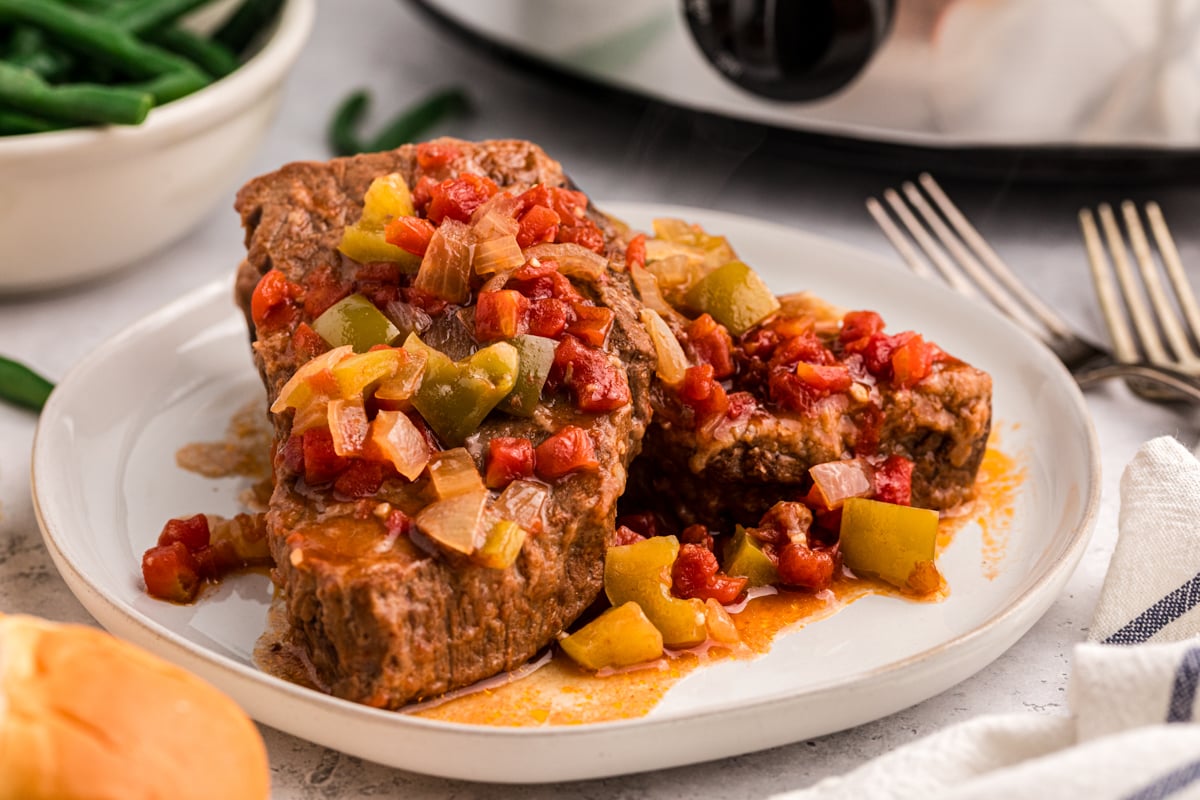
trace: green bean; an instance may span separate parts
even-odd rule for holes
[[[35,133],[42,133],[61,129],[68,126],[60,122],[54,122],[35,116],[18,112],[0,110],[0,135],[17,135]]]
[[[392,149],[419,138],[433,126],[447,117],[464,114],[470,110],[469,98],[461,89],[453,88],[435,93],[402,111],[371,140],[361,139],[357,131],[369,106],[370,100],[368,93],[361,90],[354,92],[338,105],[328,130],[329,143],[335,154],[344,156],[362,152],[373,152]]]
[[[335,155],[348,156],[365,150],[365,146],[358,138],[357,129],[369,105],[370,100],[367,91],[359,90],[349,95],[337,108],[328,130],[328,141]]]
[[[148,93],[153,97],[155,105],[162,105],[190,94],[207,85],[210,81],[206,76],[193,69],[163,75],[149,81],[131,85],[127,87]]]
[[[123,29],[139,35],[143,34],[151,30],[175,21],[182,16],[212,0],[126,0],[126,2],[113,6],[104,14],[105,18],[117,24]]]
[[[195,68],[189,61],[155,46],[146,44],[114,23],[50,0],[0,0],[0,22],[17,22],[36,27],[51,35],[52,39],[72,49],[117,66],[135,78],[153,78],[166,73]]]
[[[253,40],[275,16],[282,5],[282,0],[245,0],[237,9],[213,35],[212,39],[226,47],[232,52],[240,55]]]
[[[232,52],[223,46],[180,27],[169,27],[151,31],[146,38],[150,41],[184,57],[193,62],[215,78],[224,77],[239,68],[239,62]]]
[[[402,112],[381,131],[369,144],[368,150],[372,152],[390,150],[417,139],[437,123],[448,117],[463,115],[469,112],[471,108],[469,98],[461,89],[454,88],[435,93],[419,103]]]
[[[84,84],[68,84],[52,86],[31,71],[0,62],[0,102],[17,110],[73,122],[91,122],[125,124],[137,124],[144,120],[153,104],[153,97],[148,93],[132,89]]]
[[[37,411],[43,407],[54,385],[49,381],[22,364],[0,356],[0,399],[22,407]]]

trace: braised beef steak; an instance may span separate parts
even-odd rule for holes
[[[368,497],[348,497],[331,487],[307,485],[285,452],[293,424],[290,413],[276,415],[275,488],[266,522],[290,625],[321,679],[336,696],[392,709],[518,667],[545,646],[591,604],[600,589],[606,540],[612,535],[616,500],[624,491],[627,466],[638,452],[649,417],[653,348],[637,317],[638,303],[619,264],[624,243],[606,219],[589,211],[604,237],[604,249],[618,264],[597,280],[571,279],[577,292],[616,315],[603,349],[625,374],[633,401],[604,413],[582,413],[561,393],[544,401],[531,418],[516,418],[493,411],[464,444],[481,468],[491,438],[522,435],[536,443],[568,423],[587,430],[601,462],[601,469],[574,473],[552,482],[543,529],[529,538],[512,568],[492,569],[430,546],[418,536],[396,535],[379,515],[380,503],[413,515],[431,499],[427,477],[410,482],[393,475]],[[320,273],[322,286],[363,291],[363,267],[337,252],[344,228],[361,215],[364,193],[374,178],[397,171],[414,187],[424,175],[436,181],[469,174],[486,176],[501,187],[520,191],[535,184],[564,186],[560,165],[531,143],[516,141],[466,142],[440,139],[454,157],[422,167],[414,147],[320,163],[295,163],[249,182],[235,201],[246,231],[247,256],[239,271],[235,293],[251,324],[254,356],[271,400],[305,359],[297,349],[297,329],[314,317],[302,296],[291,301],[293,317],[268,329],[253,324],[253,293],[263,275],[277,269],[291,282],[306,287]]]

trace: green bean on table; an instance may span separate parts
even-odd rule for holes
[[[393,149],[419,138],[432,127],[447,118],[468,113],[471,107],[468,96],[458,87],[437,92],[403,110],[374,137],[368,140],[361,139],[357,130],[369,106],[369,95],[364,91],[355,91],[338,106],[328,131],[329,144],[337,155],[350,155],[361,152],[374,152]]]
[[[0,356],[0,400],[33,410],[40,410],[44,405],[54,385],[49,381],[24,365]]]

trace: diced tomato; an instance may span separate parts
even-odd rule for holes
[[[870,338],[884,329],[884,322],[879,314],[873,311],[850,311],[843,317],[842,328],[839,334],[840,341],[845,344],[848,350],[860,350]]]
[[[847,390],[853,382],[848,370],[844,365],[815,365],[801,361],[796,363],[791,371],[778,370],[772,373],[769,384],[771,399],[790,410],[800,412],[810,409],[816,400]]]
[[[910,389],[930,374],[934,360],[935,348],[926,342],[920,334],[914,334],[892,352],[891,362],[894,386]]]
[[[426,212],[428,219],[436,225],[441,223],[447,217],[453,218],[465,223],[470,221],[472,213],[498,191],[496,184],[487,177],[466,173],[454,178],[445,180],[430,189],[430,199]]]
[[[400,216],[389,221],[385,229],[385,239],[389,243],[415,255],[424,256],[435,231],[435,225],[427,219],[413,216]]]
[[[438,186],[438,181],[427,175],[422,175],[412,189],[411,193],[414,209],[419,213],[425,213],[432,199],[433,190]]]
[[[734,603],[744,590],[748,581],[746,577],[730,577],[719,571],[719,565],[714,554],[702,545],[689,543],[681,546],[677,557],[672,567],[672,591],[676,596],[686,599],[692,598],[707,599],[711,598],[724,605]]]
[[[304,311],[309,318],[315,319],[337,302],[352,293],[352,286],[350,282],[342,278],[339,271],[329,264],[323,264],[315,269],[305,279]]]
[[[680,542],[686,544],[700,545],[711,551],[714,549],[714,538],[709,532],[706,526],[701,524],[694,524],[685,528],[679,535]]]
[[[656,512],[640,512],[631,514],[624,514],[617,518],[617,525],[627,527],[644,537],[653,537],[673,534],[674,530],[662,515]]]
[[[761,540],[781,544],[792,541],[807,542],[807,535],[813,519],[813,515],[809,507],[803,503],[794,501],[781,501],[774,504],[761,518],[758,527],[754,529],[754,536]]]
[[[713,379],[713,367],[709,363],[689,367],[685,372],[684,378],[678,389],[680,400],[693,410],[697,426],[702,425],[713,418],[723,416],[729,408],[728,397],[723,387]]]
[[[334,451],[332,433],[326,428],[318,427],[309,429],[303,433],[304,472],[305,481],[310,484],[321,484],[330,482],[348,465],[348,459],[339,455]]]
[[[826,549],[811,549],[802,543],[788,542],[779,549],[778,572],[781,583],[815,592],[824,590],[831,584],[836,564],[833,551]]]
[[[488,487],[494,489],[502,489],[514,480],[533,476],[535,456],[532,442],[526,437],[494,437],[489,443],[485,480]]]
[[[644,541],[646,537],[626,526],[618,525],[616,529],[610,546],[622,546],[637,543],[635,542]]]
[[[583,301],[582,297],[566,277],[559,271],[555,262],[547,260],[538,265],[528,263],[514,271],[504,287],[517,290],[530,299],[535,300],[552,297],[569,302]]]
[[[165,524],[156,543],[161,546],[168,545],[176,541],[181,542],[192,552],[208,545],[210,540],[210,530],[208,520],[204,514],[197,514],[191,517],[171,519]]]
[[[567,325],[566,332],[575,336],[587,344],[599,347],[603,345],[613,324],[615,315],[613,311],[607,308],[577,303],[572,304],[575,319]]]
[[[757,407],[757,402],[751,392],[739,391],[728,394],[728,408],[725,416],[732,420],[741,420],[750,415]]]
[[[731,376],[734,372],[734,365],[732,355],[733,341],[727,329],[705,312],[691,322],[686,329],[686,342],[695,360],[712,365],[714,376],[718,380]]]
[[[222,540],[195,551],[193,555],[197,568],[197,572],[202,579],[216,581],[233,571],[246,565],[245,561],[238,556],[236,549],[232,542],[226,540]]]
[[[488,342],[499,339],[510,339],[527,331],[529,327],[529,300],[517,291],[504,289],[497,291],[482,291],[477,295],[475,321],[475,338],[481,343]]]
[[[629,243],[626,250],[625,259],[627,267],[632,269],[634,266],[641,267],[645,267],[646,257],[646,234],[638,234]]]
[[[551,209],[565,222],[573,222],[584,217],[588,202],[587,196],[583,192],[557,187],[550,187],[540,184],[530,188],[518,196],[518,213],[523,213],[536,206],[543,206]]]
[[[771,356],[769,364],[773,367],[789,367],[798,362],[802,362],[815,365],[833,365],[837,363],[837,359],[831,351],[810,331],[785,338]]]
[[[570,320],[572,309],[565,301],[550,296],[532,301],[528,315],[528,332],[534,335],[557,339],[563,334]]]
[[[399,300],[401,296],[400,286],[403,274],[399,264],[391,262],[369,262],[360,266],[355,274],[355,286],[357,291],[365,296],[375,305],[381,309],[387,308],[388,303]]]
[[[290,475],[301,475],[304,470],[304,459],[303,438],[302,434],[292,434],[277,450],[275,456],[275,464],[277,468],[281,465]]]
[[[858,428],[857,437],[854,443],[854,451],[857,456],[870,456],[875,454],[878,449],[884,418],[881,407],[873,401],[868,403],[857,411],[854,418]]]
[[[597,225],[589,219],[585,218],[573,225],[561,224],[558,230],[556,241],[566,243],[574,243],[598,253],[603,253],[605,240]]]
[[[545,479],[554,479],[578,471],[589,471],[598,469],[599,463],[595,457],[593,441],[584,429],[569,424],[550,436],[537,446],[535,453],[535,468],[538,475]]]
[[[419,167],[424,170],[434,170],[445,166],[460,156],[460,151],[455,145],[438,142],[424,142],[417,145],[416,150],[416,156]]]
[[[440,315],[449,305],[446,301],[432,293],[414,286],[401,288],[400,294],[404,301],[419,308],[434,317]]]
[[[911,505],[912,478],[914,469],[914,462],[900,455],[891,455],[876,467],[874,476],[876,500],[907,506]]]
[[[519,219],[519,227],[517,235],[518,244],[524,249],[539,243],[555,241],[559,225],[561,220],[558,214],[548,207],[539,205],[527,210]]]
[[[299,286],[291,282],[279,270],[273,269],[263,275],[253,291],[251,301],[251,316],[260,332],[266,332],[287,326],[294,319],[296,310],[291,302],[303,293]]]
[[[603,413],[622,407],[632,400],[625,373],[610,361],[608,357],[602,350],[584,344],[574,337],[568,335],[563,337],[556,349],[551,375],[555,385],[565,386],[574,396],[576,406],[579,410],[591,413]]]
[[[200,587],[200,577],[198,567],[192,554],[181,540],[169,544],[152,547],[145,552],[142,559],[142,573],[148,593],[153,597],[178,603],[188,603],[195,599]]]
[[[376,493],[382,484],[384,477],[383,465],[378,461],[359,459],[352,459],[334,480],[334,488],[336,492],[342,495],[355,498],[368,497]]]
[[[306,362],[329,350],[329,345],[307,322],[300,322],[292,334],[292,349],[300,362]]]

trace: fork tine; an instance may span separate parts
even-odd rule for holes
[[[1142,346],[1149,360],[1158,364],[1169,360],[1160,337],[1128,259],[1128,253],[1121,233],[1117,225],[1112,207],[1104,202],[1098,208],[1101,225],[1105,233],[1111,258],[1125,302]]]
[[[936,266],[944,278],[957,292],[977,298],[978,294],[974,287],[948,257],[945,252],[933,239],[925,228],[914,215],[897,192],[890,188],[883,192],[884,198],[910,234],[929,258]]]
[[[922,278],[931,279],[935,277],[933,270],[928,261],[917,252],[911,245],[908,239],[895,224],[882,205],[875,197],[869,197],[866,201],[866,207],[892,245],[897,250],[913,272]]]
[[[1084,238],[1086,250],[1098,299],[1113,342],[1115,355],[1120,362],[1134,362],[1138,357],[1137,347],[1120,302],[1112,278],[1112,272],[1095,219],[1089,208],[1080,209],[1078,216]]]
[[[1145,213],[1151,225],[1163,264],[1171,281],[1181,309],[1194,337],[1200,340],[1200,306],[1197,302],[1196,295],[1187,277],[1177,248],[1167,226],[1160,206],[1152,201],[1145,204]]]
[[[1193,358],[1193,352],[1186,333],[1164,288],[1162,278],[1154,258],[1136,206],[1132,201],[1127,200],[1122,203],[1121,209],[1132,247],[1147,293],[1157,315],[1159,324],[1165,333],[1177,361]]]
[[[1058,337],[1067,338],[1072,335],[1070,325],[1031,292],[1024,285],[955,204],[950,199],[930,173],[919,174],[918,180],[944,217],[948,220],[962,240],[966,242],[995,278],[1017,299],[1023,303],[1028,312]]]

